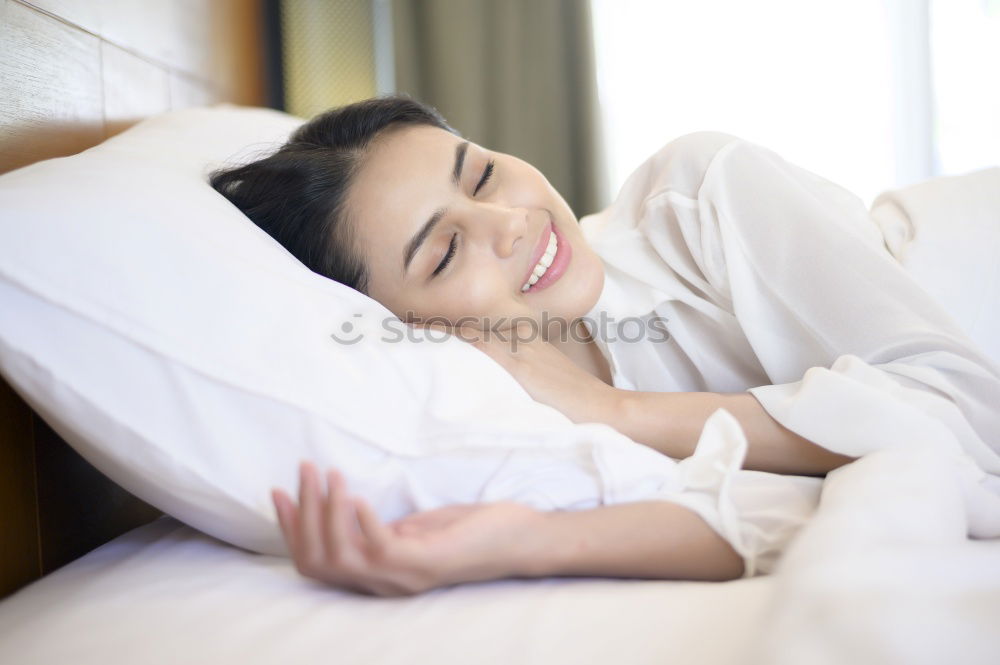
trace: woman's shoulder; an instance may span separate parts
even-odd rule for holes
[[[648,158],[646,162],[663,163],[679,161],[692,162],[705,168],[723,148],[730,144],[743,141],[743,138],[729,133],[718,131],[703,130],[689,133],[679,136],[667,142],[656,151]]]
[[[728,146],[746,143],[742,138],[721,131],[698,131],[682,135],[667,142],[645,159],[628,177],[612,203],[604,209],[580,219],[580,223],[589,242],[595,244],[637,229],[647,210],[647,205],[665,195],[676,201],[693,203],[697,200],[699,190],[711,165],[726,151]]]
[[[686,233],[680,229],[684,220],[699,219],[699,192],[708,172],[733,147],[746,144],[745,140],[732,134],[716,131],[699,131],[682,135],[666,143],[648,157],[628,178],[613,203],[604,210],[581,219],[580,224],[586,239],[608,263],[616,256],[620,266],[630,264],[644,252],[640,247],[648,245],[648,240],[635,240],[642,237],[652,240],[658,252],[681,251],[681,247],[690,244],[689,254],[702,253],[700,234]],[[666,261],[693,279],[691,261],[674,256]],[[705,263],[699,259],[692,259],[696,263]],[[687,265],[689,269],[680,268],[681,264]]]
[[[697,131],[680,136],[666,143],[647,158],[627,179],[617,198],[637,203],[665,192],[673,192],[687,198],[696,199],[706,173],[713,162],[723,154],[729,146],[746,142],[738,136],[718,131]]]

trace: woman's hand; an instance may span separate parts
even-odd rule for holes
[[[552,344],[544,340],[538,330],[526,322],[506,331],[481,331],[468,324],[452,327],[437,323],[429,324],[411,324],[415,327],[424,327],[451,332],[484,352],[506,369],[535,400],[554,407],[575,422],[603,422],[614,426],[617,421],[621,391],[605,383],[579,366]]]
[[[517,575],[520,564],[513,546],[543,519],[543,513],[514,502],[456,505],[414,514],[388,524],[383,523],[364,499],[347,497],[343,477],[335,469],[327,472],[328,494],[323,491],[318,471],[312,463],[304,462],[300,468],[299,505],[281,489],[273,489],[272,494],[283,535],[296,567],[302,575],[357,592],[382,596],[411,595],[441,586]]]

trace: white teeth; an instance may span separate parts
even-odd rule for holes
[[[522,286],[521,291],[525,293],[531,286],[535,284],[551,265],[558,248],[558,243],[554,232],[550,236],[547,247],[539,261],[536,265],[528,281]]]

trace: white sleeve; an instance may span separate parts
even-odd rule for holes
[[[960,447],[986,472],[1000,475],[1000,369],[965,335],[942,307],[888,254],[879,231],[860,199],[838,186],[784,160],[773,152],[743,140],[725,144],[712,159],[697,195],[705,251],[706,277],[730,305],[772,383],[749,390],[773,418],[790,430],[832,451],[857,456],[883,448],[924,444]]]
[[[693,455],[677,463],[680,491],[676,491],[666,499],[685,506],[697,513],[721,536],[730,544],[744,560],[744,577],[773,572],[791,541],[814,514],[819,503],[822,478],[778,474],[741,469],[747,449],[747,440],[738,421],[727,410],[719,408],[707,419]]]

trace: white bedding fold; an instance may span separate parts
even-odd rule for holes
[[[1000,541],[967,540],[967,530],[995,538],[1000,534],[1000,497],[982,488],[982,472],[963,455],[932,446],[877,451],[828,475],[818,512],[802,530],[778,566],[775,594],[770,603],[766,627],[753,662],[763,665],[867,665],[938,665],[951,662],[966,665],[993,665],[1000,650]]]
[[[980,474],[979,487],[997,489],[1000,479],[1000,367],[886,246],[906,231],[879,225],[858,197],[838,185],[789,162],[764,147],[721,132],[699,132],[674,139],[647,160],[630,176],[612,207],[580,220],[584,233],[607,266],[601,299],[588,314],[594,336],[611,367],[618,388],[659,392],[749,392],[778,423],[822,447],[855,457],[892,449],[903,452],[927,446],[966,456],[991,475]],[[744,557],[749,567],[766,572],[815,505],[810,480],[792,481],[777,475],[722,470],[735,461],[742,437],[718,417],[707,423],[695,457],[680,464],[690,482],[691,502]],[[918,227],[935,228],[910,248],[932,254],[930,245],[939,242],[949,253],[934,255],[957,278],[969,262],[978,270],[962,287],[972,296],[999,262],[1000,168],[985,173],[932,183],[898,193]],[[670,337],[661,341],[601,340],[617,321],[654,319],[665,325]],[[972,524],[972,535],[991,534],[986,522]],[[952,252],[956,245],[978,244],[973,253]],[[949,227],[949,210],[964,217]]]
[[[1000,363],[1000,273],[1000,166],[957,176],[940,177],[880,194],[873,202],[870,214],[883,233],[888,249],[922,287],[937,299],[973,340],[989,354],[995,362]]]

